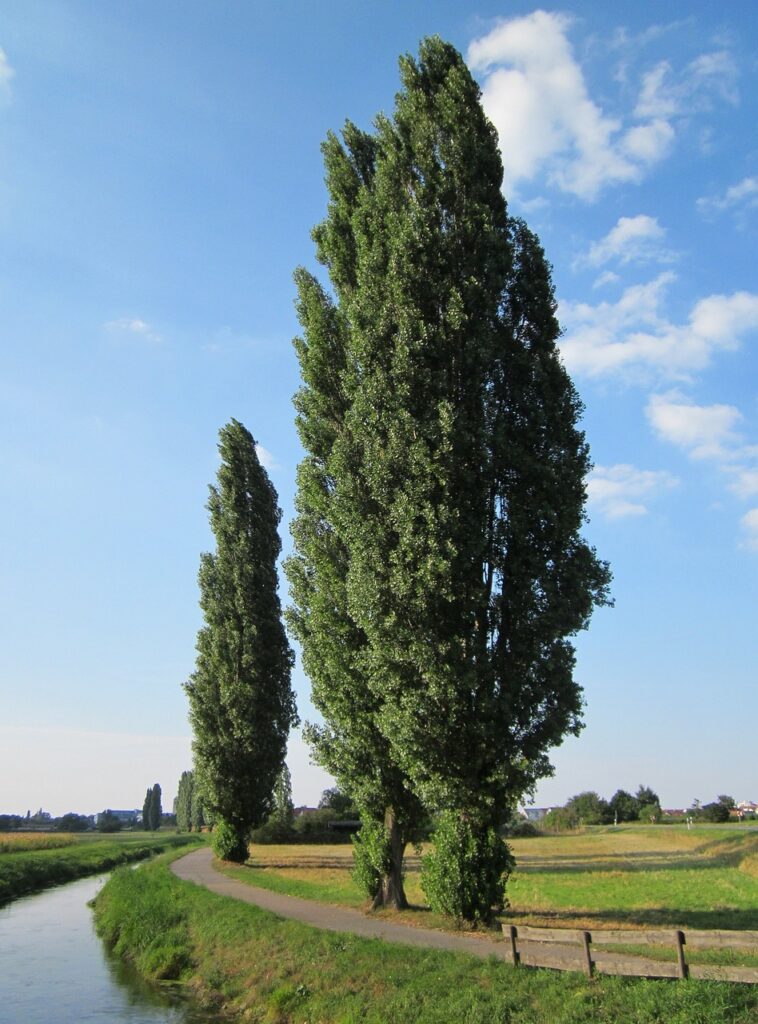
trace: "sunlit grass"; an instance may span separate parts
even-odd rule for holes
[[[576,834],[517,839],[511,842],[518,865],[508,885],[509,908],[503,919],[508,923],[589,928],[644,927],[758,929],[758,831],[726,827],[679,827],[631,826],[591,830]],[[354,907],[366,907],[366,901],[351,878],[352,854],[348,846],[252,846],[249,866],[226,870],[249,883],[296,896]],[[406,864],[406,893],[414,910],[398,916],[416,925],[435,927],[445,923],[429,913],[420,883],[420,858],[411,851]]]
[[[98,896],[96,910],[99,928],[114,948],[149,977],[178,979],[217,1012],[234,1012],[241,1019],[275,1024],[314,1022],[322,1024],[492,1024],[606,1024],[629,1021],[644,1024],[752,1024],[758,1011],[758,988],[700,981],[662,982],[603,977],[588,980],[580,974],[516,968],[495,959],[481,960],[466,955],[410,948],[314,929],[177,880],[162,863],[155,863],[138,872],[118,872]]]

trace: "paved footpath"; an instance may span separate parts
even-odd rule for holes
[[[358,910],[325,904],[286,895],[255,887],[227,876],[215,869],[212,851],[205,846],[171,863],[171,869],[178,878],[206,887],[217,894],[242,900],[282,917],[296,920],[321,929],[352,934],[367,938],[379,938],[387,941],[411,946],[464,952],[484,958],[492,956],[510,959],[510,944],[499,939],[494,939],[481,935],[454,934],[390,922],[377,917],[370,917]]]

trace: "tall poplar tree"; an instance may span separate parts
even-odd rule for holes
[[[221,459],[217,486],[211,486],[208,507],[217,550],[202,555],[199,576],[200,602],[206,624],[198,632],[196,669],[186,686],[194,735],[195,784],[202,792],[205,806],[221,818],[219,832],[228,838],[227,858],[244,860],[248,831],[262,822],[270,811],[275,781],[283,766],[289,728],[298,720],[290,678],[293,657],[282,625],[276,565],[281,546],[277,528],[281,517],[274,488],[258,458],[253,437],[240,422],[232,420],[220,432],[219,451]]]
[[[582,405],[557,353],[558,326],[549,266],[534,234],[507,214],[496,132],[481,110],[479,90],[457,50],[435,37],[422,42],[419,59],[401,59],[402,86],[392,118],[380,117],[371,136],[347,124],[342,141],[331,135],[324,147],[330,203],[326,220],[314,230],[318,258],[329,270],[332,294],[302,269],[297,275],[302,336],[296,343],[304,384],[297,397],[298,427],[307,455],[300,468],[294,556],[289,565],[296,628],[326,727],[317,736],[317,753],[348,791],[385,805],[384,844],[396,873],[404,835],[389,843],[397,826],[396,809],[420,800],[439,815],[437,851],[426,865],[427,892],[434,906],[469,920],[485,919],[504,897],[503,879],[510,860],[495,833],[522,795],[551,770],[547,751],[581,726],[581,689],[573,678],[573,634],[586,627],[594,605],[606,602],[610,571],[581,538],[589,454],[579,423]]]

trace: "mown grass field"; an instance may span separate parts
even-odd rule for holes
[[[502,918],[503,923],[590,929],[596,942],[601,928],[758,929],[758,828],[703,826],[691,829],[675,826],[624,826],[593,829],[585,832],[511,840],[518,864],[506,891],[511,904]],[[239,868],[225,867],[226,873],[253,884],[302,897],[356,907],[366,904],[351,876],[351,849],[340,846],[304,847],[280,846],[253,846],[250,864]],[[411,924],[429,927],[451,927],[449,922],[429,912],[420,883],[420,858],[412,853],[407,863],[406,891],[413,908],[400,914],[382,912]],[[744,952],[693,950],[690,955],[692,963],[724,963],[758,966],[758,958]],[[673,947],[662,951],[648,946],[646,954],[672,960]]]
[[[110,870],[125,863],[142,860],[162,851],[203,841],[200,837],[165,833],[141,833],[135,832],[104,836],[100,834],[84,834],[68,837],[69,841],[62,845],[45,844],[43,840],[62,838],[57,836],[38,834],[28,846],[9,844],[13,850],[0,851],[0,905],[20,896],[33,893],[50,886],[64,883],[88,875]]]
[[[159,858],[138,872],[117,871],[97,897],[95,913],[99,931],[118,955],[133,962],[142,974],[157,979],[174,979],[184,984],[203,1002],[221,1012],[234,1013],[239,1020],[269,1024],[496,1024],[754,1024],[758,1016],[758,987],[696,981],[661,982],[604,977],[589,980],[579,974],[517,968],[497,960],[482,960],[462,954],[402,947],[343,934],[323,932],[179,881],[169,872],[165,858]]]

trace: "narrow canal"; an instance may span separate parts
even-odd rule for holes
[[[0,909],[0,1024],[125,1024],[206,1024],[215,1019],[199,1013],[170,991],[159,991],[144,984],[134,972],[110,956],[95,932],[91,908],[87,905],[105,881],[103,877],[84,879],[15,901]]]

